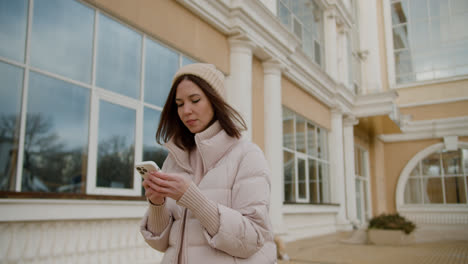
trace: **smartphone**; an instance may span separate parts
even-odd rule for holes
[[[135,168],[144,179],[146,179],[149,172],[154,171],[159,171],[160,169],[158,165],[155,162],[151,161],[144,161],[142,162],[138,162],[135,164]]]

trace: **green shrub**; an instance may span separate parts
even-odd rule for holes
[[[406,234],[410,234],[416,227],[415,224],[396,213],[397,214],[382,214],[378,216],[372,218],[369,223],[369,229],[375,229],[396,230],[401,230],[405,232]]]

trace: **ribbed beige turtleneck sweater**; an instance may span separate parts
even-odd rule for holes
[[[217,204],[212,201],[207,199],[197,186],[203,177],[204,171],[202,157],[197,147],[194,150],[190,152],[190,162],[193,172],[193,180],[187,190],[177,203],[178,204],[190,210],[201,223],[210,235],[213,236],[217,233],[220,225],[220,221]],[[170,222],[170,215],[164,204],[159,206],[150,204],[149,216],[147,226],[148,229],[155,234],[161,234]],[[211,138],[219,132],[222,129],[216,121],[214,124],[201,133],[196,134],[197,141],[200,141]]]

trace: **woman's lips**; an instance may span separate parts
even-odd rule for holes
[[[195,124],[196,120],[194,119],[192,120],[187,120],[186,123],[187,125],[192,126]]]

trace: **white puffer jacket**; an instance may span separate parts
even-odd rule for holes
[[[195,137],[196,144],[202,158],[204,170],[204,175],[198,186],[202,194],[217,204],[220,220],[219,231],[211,237],[191,211],[179,205],[170,198],[166,198],[166,206],[171,216],[168,226],[160,235],[156,235],[147,229],[148,213],[142,220],[140,229],[142,234],[149,245],[157,250],[165,252],[162,263],[195,263],[243,263],[268,264],[276,262],[276,247],[273,241],[273,234],[269,216],[270,186],[269,169],[262,151],[255,145],[247,140],[232,138],[222,129],[217,134],[205,141]],[[174,144],[170,142],[165,145],[169,150],[169,154],[163,166],[162,170],[166,172],[180,173],[191,179],[192,169],[190,165],[189,155]],[[177,260],[182,246],[184,250],[183,259]]]

